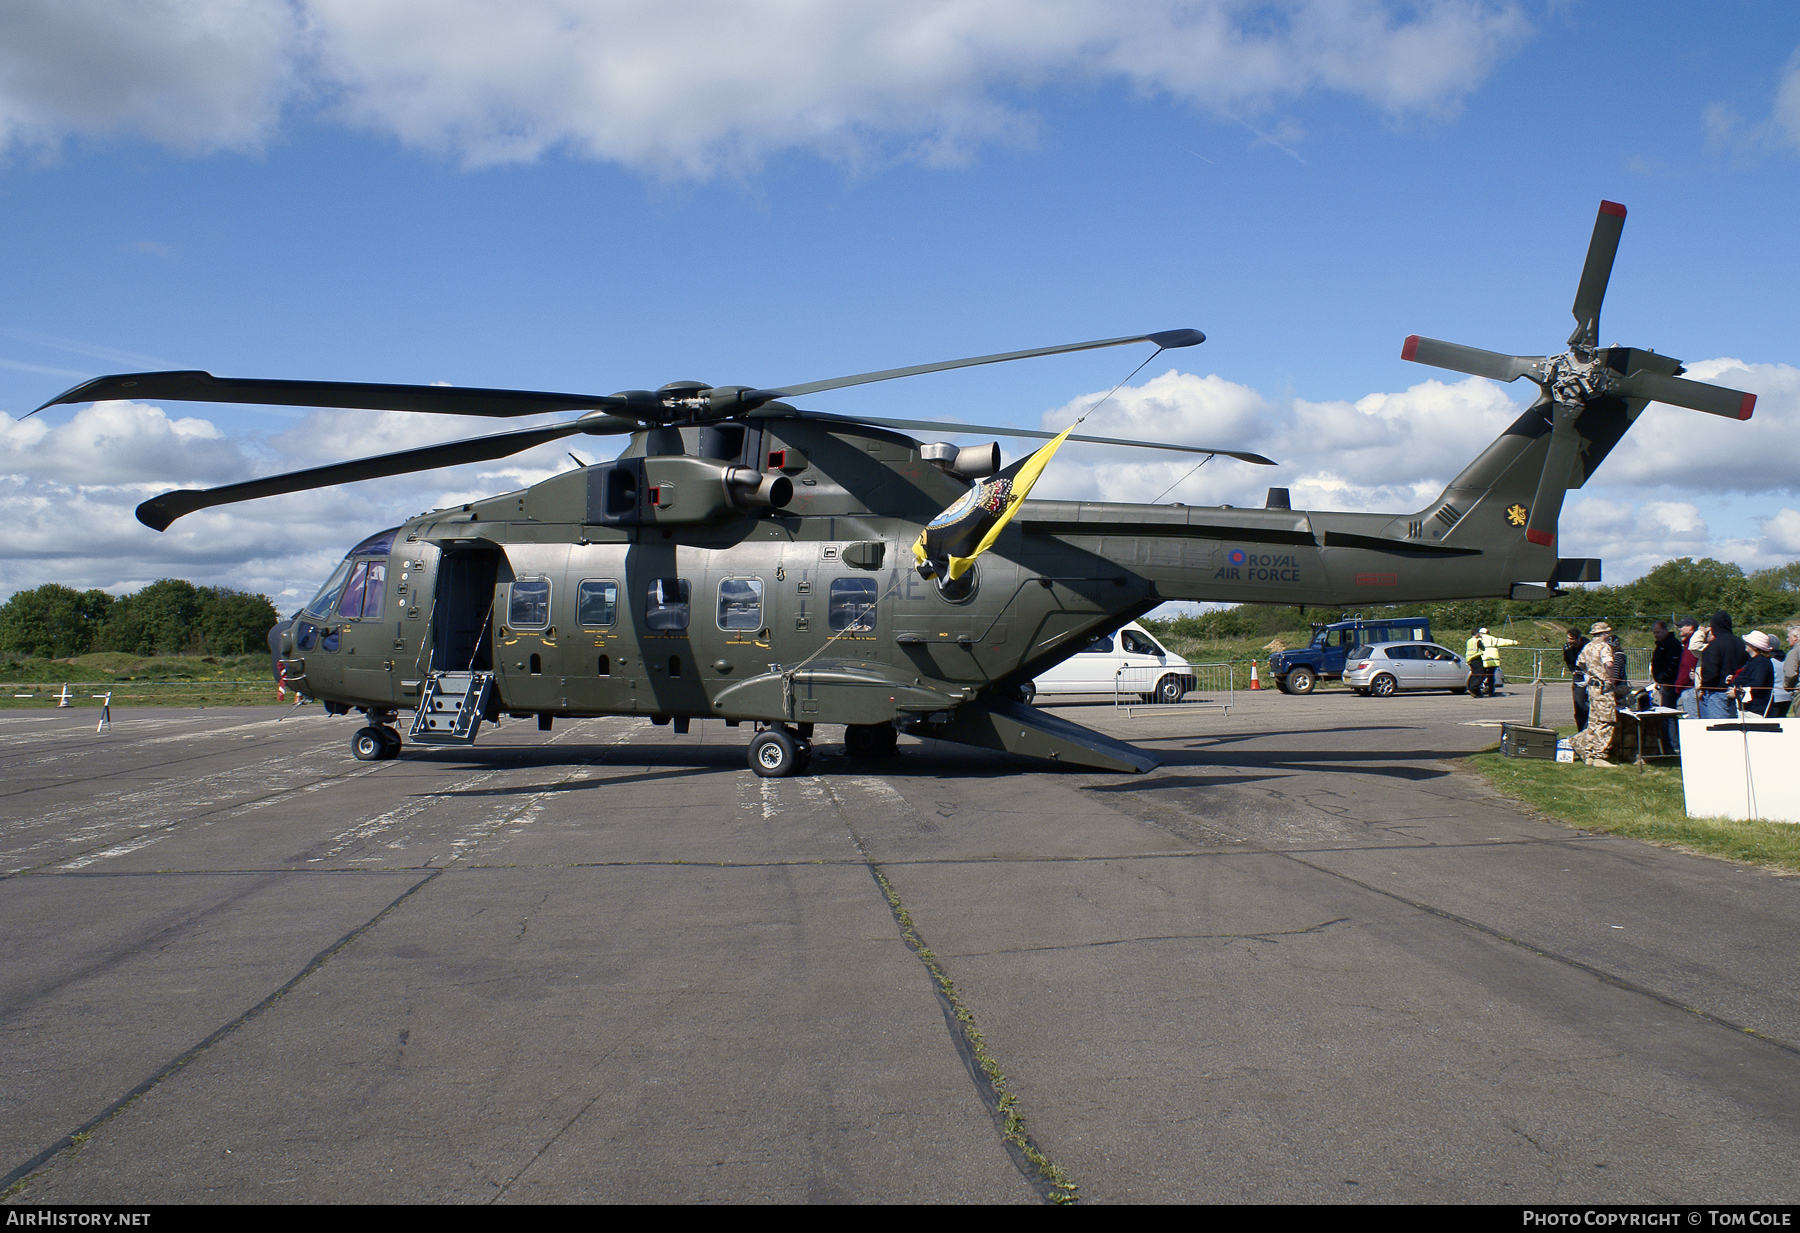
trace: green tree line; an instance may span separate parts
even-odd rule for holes
[[[268,629],[278,620],[275,607],[267,597],[222,587],[199,587],[180,579],[162,579],[133,594],[117,597],[100,590],[78,591],[55,582],[14,594],[0,609],[0,654],[62,659],[99,651],[117,651],[144,656],[177,654],[234,655],[266,650]]]
[[[1501,625],[1507,618],[1547,620],[1581,626],[1602,618],[1621,628],[1647,625],[1654,620],[1689,615],[1704,623],[1715,611],[1726,610],[1740,633],[1755,627],[1775,628],[1800,610],[1800,562],[1746,574],[1740,566],[1707,558],[1670,560],[1629,584],[1571,587],[1566,595],[1546,600],[1515,601],[1500,599],[1469,600],[1370,607],[1366,616],[1425,616],[1448,630]],[[1276,634],[1317,622],[1327,623],[1359,614],[1358,610],[1311,608],[1300,615],[1292,605],[1246,604],[1157,623],[1175,634],[1212,639],[1234,639]]]

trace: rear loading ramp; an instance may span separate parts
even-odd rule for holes
[[[1141,773],[1161,765],[1160,759],[1125,743],[1020,702],[995,698],[983,698],[961,705],[940,721],[924,720],[908,725],[905,730],[918,737],[927,737],[1050,760],[1062,764],[1107,771]]]

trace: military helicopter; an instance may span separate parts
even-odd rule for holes
[[[748,763],[759,776],[786,776],[806,769],[817,724],[844,725],[846,751],[857,757],[893,753],[899,731],[1109,771],[1147,771],[1158,760],[1138,749],[1027,705],[1021,693],[1035,675],[1169,599],[1325,606],[1485,597],[1548,598],[1565,582],[1599,581],[1600,561],[1557,558],[1556,523],[1566,490],[1583,485],[1651,400],[1747,420],[1755,395],[1682,379],[1675,358],[1598,343],[1599,315],[1626,209],[1602,201],[1573,307],[1576,327],[1561,355],[1518,357],[1410,336],[1403,359],[1540,387],[1540,397],[1422,510],[1402,514],[1294,511],[1281,488],[1259,509],[1028,499],[1031,481],[1063,439],[1214,455],[1268,466],[1256,452],[907,419],[853,418],[799,409],[789,399],[919,374],[1143,342],[1174,349],[1204,342],[1198,330],[1178,330],[961,359],[770,388],[682,382],[601,396],[451,387],[217,378],[202,371],[105,376],[73,388],[43,406],[123,398],[416,411],[497,417],[580,411],[563,422],[150,499],[137,517],[158,531],[199,508],[500,457],[575,434],[630,436],[622,454],[510,493],[419,515],[356,545],[310,603],[270,632],[276,672],[334,714],[365,713],[351,747],[360,760],[399,753],[398,713],[412,709],[414,743],[466,744],[497,719],[641,715],[685,733],[695,718],[755,725]],[[908,435],[990,433],[1052,441],[1003,469],[998,443],[964,447]]]

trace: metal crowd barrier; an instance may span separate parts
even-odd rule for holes
[[[1137,709],[1161,710],[1176,707],[1218,709],[1227,714],[1234,701],[1233,664],[1221,663],[1190,664],[1186,668],[1158,666],[1128,666],[1117,669],[1114,693],[1115,707],[1129,715]],[[1180,694],[1176,696],[1166,683],[1172,676],[1181,682]]]

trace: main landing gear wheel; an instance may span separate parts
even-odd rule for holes
[[[893,755],[897,749],[897,733],[891,724],[860,724],[846,726],[844,738],[845,751],[848,756],[859,758],[872,758]]]
[[[1302,667],[1298,667],[1291,670],[1287,677],[1286,686],[1288,692],[1298,695],[1305,695],[1313,691],[1316,681],[1315,674],[1309,669]]]
[[[1370,690],[1376,697],[1389,697],[1395,694],[1397,687],[1396,677],[1386,674],[1382,674],[1375,677],[1371,683]]]
[[[751,769],[760,777],[786,777],[802,772],[810,765],[812,749],[809,743],[799,739],[785,729],[771,728],[757,734],[749,744],[748,759]]]

